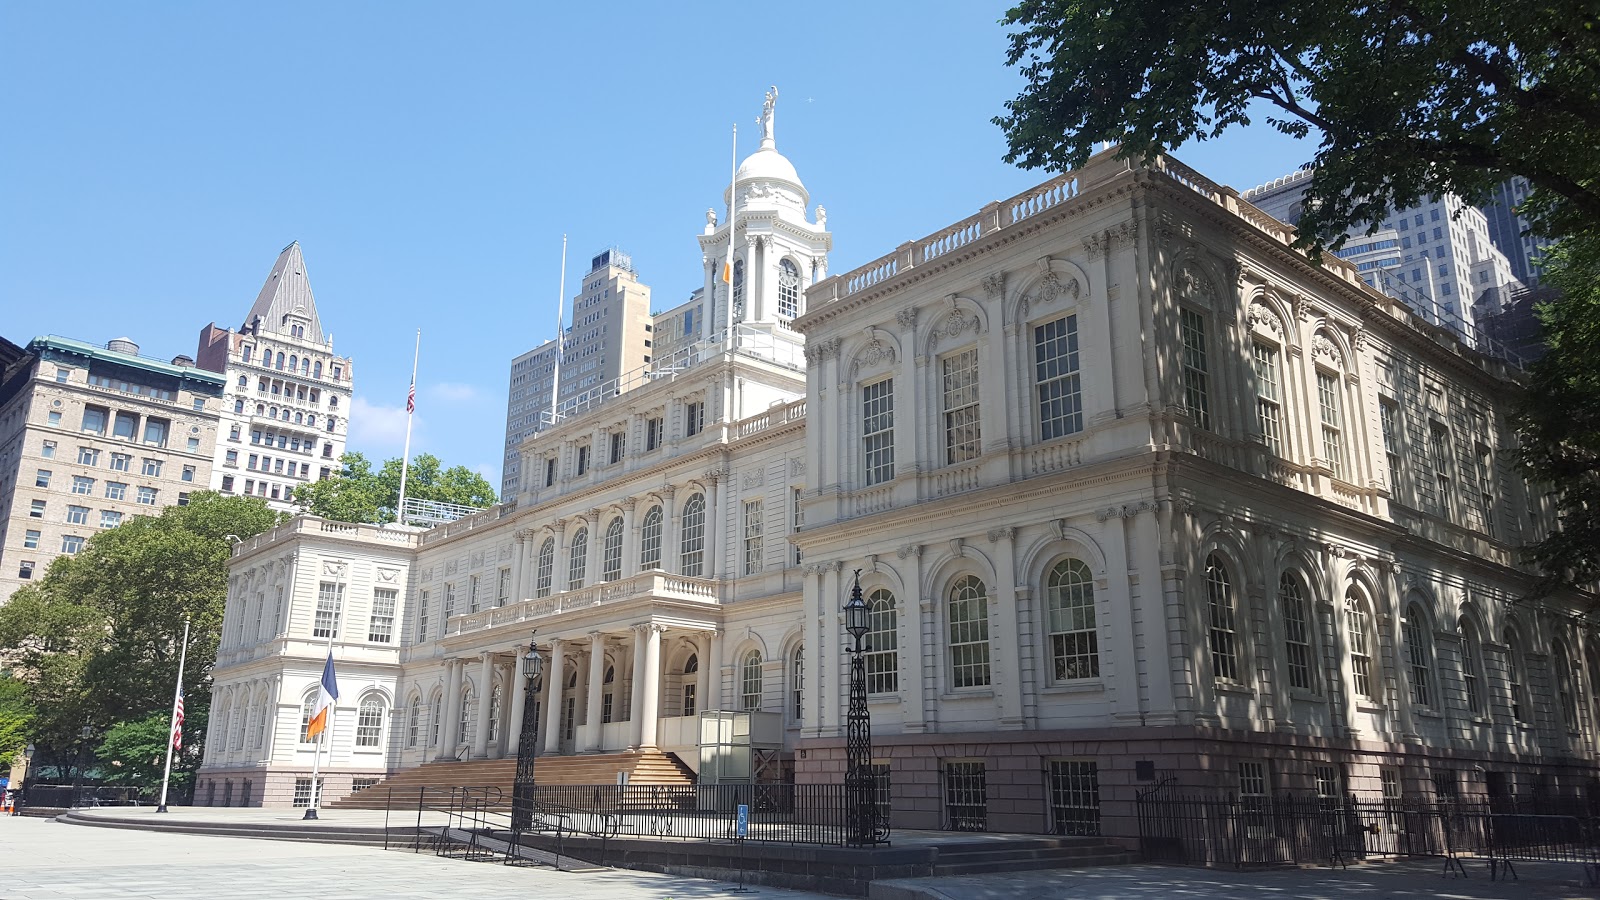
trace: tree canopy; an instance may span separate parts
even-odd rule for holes
[[[293,498],[300,511],[344,522],[385,523],[396,519],[401,477],[401,458],[388,459],[377,471],[361,452],[349,452],[342,457],[342,471],[337,477],[302,485],[295,490]],[[484,478],[466,467],[458,465],[445,469],[437,457],[424,453],[413,458],[407,476],[406,497],[483,508],[496,503],[495,491]]]
[[[1001,20],[1011,29],[1007,63],[1019,67],[1027,83],[995,121],[1007,134],[1007,160],[1029,167],[1069,168],[1082,165],[1100,142],[1117,142],[1124,158],[1145,159],[1194,139],[1205,140],[1260,117],[1281,133],[1317,141],[1299,242],[1316,253],[1348,232],[1374,231],[1387,213],[1448,192],[1481,204],[1495,185],[1518,174],[1535,188],[1522,209],[1537,233],[1561,239],[1545,274],[1564,294],[1540,310],[1549,352],[1531,367],[1514,416],[1520,440],[1515,454],[1528,477],[1557,488],[1560,527],[1528,552],[1541,574],[1537,594],[1561,584],[1592,585],[1600,575],[1600,127],[1600,9],[1591,2],[1548,2],[1532,8],[1493,0],[1417,0],[1396,4],[1150,0],[1108,4],[1071,0],[1023,0]]]
[[[231,539],[252,537],[274,526],[283,518],[260,499],[196,492],[187,505],[170,507],[157,516],[137,516],[116,528],[94,534],[78,554],[57,556],[39,582],[20,588],[0,610],[0,650],[5,651],[33,713],[28,732],[45,756],[60,759],[80,743],[79,730],[86,725],[102,735],[117,723],[168,713],[177,672],[184,619],[191,621],[191,642],[184,680],[186,699],[185,745],[199,749],[209,704],[209,672],[215,657],[226,598]]]

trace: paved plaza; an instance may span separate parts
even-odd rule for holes
[[[0,900],[110,900],[114,898],[266,900],[336,896],[346,900],[428,900],[469,896],[476,900],[524,900],[531,896],[553,896],[565,900],[716,900],[742,898],[773,900],[819,900],[823,895],[764,888],[736,895],[732,884],[619,870],[565,873],[543,868],[516,868],[363,847],[218,837],[77,826],[41,819],[0,817],[5,862],[0,870]],[[1239,872],[1142,865],[879,883],[884,887],[910,887],[927,900],[1084,900],[1091,898],[1156,898],[1383,900],[1390,898],[1439,898],[1445,900],[1596,898],[1600,892],[1584,888],[1578,866],[1523,865],[1521,883],[1490,883],[1483,863],[1468,862],[1469,879],[1440,879],[1437,861],[1360,866],[1344,871],[1312,869]]]

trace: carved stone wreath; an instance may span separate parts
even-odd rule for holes
[[[1339,349],[1326,334],[1320,332],[1313,337],[1312,348],[1314,358],[1324,358],[1337,367],[1342,368],[1343,364],[1342,354]]]
[[[1179,272],[1177,282],[1179,288],[1185,296],[1204,298],[1208,302],[1215,299],[1215,291],[1209,278],[1201,271],[1192,264],[1187,264]]]
[[[1248,319],[1251,325],[1261,328],[1276,335],[1282,336],[1282,324],[1278,317],[1262,303],[1258,301],[1251,304],[1248,314]]]

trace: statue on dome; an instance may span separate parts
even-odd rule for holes
[[[716,211],[712,208],[708,208],[706,212],[706,221],[708,226],[716,227],[717,221],[717,216]]]
[[[774,139],[773,129],[774,119],[774,107],[778,94],[778,90],[775,86],[771,86],[765,96],[763,113],[757,121],[763,128],[763,133],[762,137],[763,143],[771,143]]]

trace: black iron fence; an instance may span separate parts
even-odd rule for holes
[[[21,806],[45,808],[76,808],[121,805],[137,805],[151,800],[140,788],[132,787],[96,785],[58,785],[34,783],[27,786],[17,798]]]
[[[1217,798],[1148,792],[1136,799],[1141,851],[1147,860],[1196,865],[1346,864],[1363,859],[1402,857],[1443,857],[1446,867],[1459,867],[1461,859],[1481,859],[1489,863],[1492,877],[1520,860],[1582,863],[1591,880],[1600,874],[1600,822],[1585,800],[1563,799],[1439,802],[1412,798],[1379,800],[1282,795]]]

